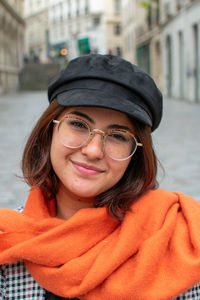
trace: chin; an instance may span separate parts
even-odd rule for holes
[[[82,191],[78,190],[80,191],[71,191],[72,193],[78,197],[88,199],[93,199],[97,197],[95,196],[97,196],[101,193],[97,193],[89,191]]]
[[[79,197],[84,198],[94,198],[100,194],[104,191],[105,191],[105,187],[104,190],[101,185],[98,186],[96,182],[90,183],[87,181],[85,181],[75,179],[70,185],[68,184],[66,185],[66,189],[73,194]]]

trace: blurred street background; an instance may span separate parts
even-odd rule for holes
[[[22,153],[27,137],[40,114],[48,105],[46,90],[51,79],[75,57],[92,53],[111,54],[118,55],[138,65],[152,76],[164,95],[164,116],[161,125],[153,135],[156,152],[165,170],[165,175],[159,169],[159,176],[160,186],[169,190],[181,191],[192,196],[200,201],[200,0],[48,0],[0,0],[0,164],[0,207],[15,207],[24,203],[29,189],[20,178],[20,162]]]

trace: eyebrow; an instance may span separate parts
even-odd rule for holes
[[[93,124],[95,123],[94,120],[93,120],[87,115],[79,111],[73,111],[69,113],[72,114],[82,117],[83,117],[89,121]]]
[[[94,120],[92,119],[86,114],[79,111],[73,111],[69,113],[82,117],[83,117],[93,124],[95,124]],[[110,124],[108,127],[108,129],[121,129],[126,130],[131,132],[131,130],[128,126],[117,124]]]
[[[131,130],[128,126],[116,124],[112,124],[108,126],[108,129],[123,129],[124,130],[131,131]]]

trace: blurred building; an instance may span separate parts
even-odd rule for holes
[[[122,4],[121,13],[122,11],[121,18],[122,33],[123,47],[123,57],[128,60],[134,63],[136,63],[136,48],[135,37],[136,17],[136,11],[137,5],[136,1],[132,0],[122,0]]]
[[[161,24],[163,29],[162,32],[162,44],[161,48],[162,54],[162,61],[164,81],[163,87],[164,93],[170,97],[183,99],[194,102],[200,102],[200,0],[161,0]]]
[[[23,18],[23,0],[12,0],[8,1],[4,0],[0,0],[0,94],[5,92],[14,91],[18,90],[19,84],[19,73],[23,65],[24,50],[23,47],[23,39],[24,35],[25,25]]]
[[[120,5],[121,0],[106,1],[106,0],[99,1],[93,0],[70,0],[66,1],[62,0],[50,0],[49,17],[50,56],[54,56],[61,55],[66,53],[69,60],[80,55],[91,53],[106,53],[121,54],[121,40]]]
[[[200,0],[122,0],[122,17],[123,39],[123,56],[138,65],[153,77],[158,85],[167,96],[175,98],[184,99],[190,101],[200,101]]]
[[[105,30],[103,22],[104,10],[103,1],[97,2],[93,0],[70,0],[66,1],[60,0],[50,0],[49,17],[50,57],[58,57],[59,55],[66,54],[69,59],[92,52],[105,52]]]
[[[122,17],[123,39],[123,56],[127,59],[131,61],[136,64],[153,77],[160,88],[162,87],[162,72],[161,61],[160,40],[161,36],[160,15],[160,0],[149,0],[144,1],[138,0],[124,0],[122,8]]]
[[[105,41],[106,53],[109,53],[117,55],[123,55],[122,50],[122,38],[121,17],[121,4],[122,0],[116,0],[108,1],[104,0],[105,9],[104,7],[105,14],[103,20],[105,28],[105,37],[106,37]]]
[[[106,53],[121,54],[122,43],[121,38],[121,22],[120,15],[121,0],[114,0],[110,1],[104,0],[100,1],[92,0],[43,0],[39,1],[25,0],[25,12],[27,28],[26,37],[26,49],[27,55],[31,60],[38,59],[42,62],[50,58],[55,59],[65,57],[71,59],[77,56],[89,53]]]
[[[39,60],[43,62],[46,62],[48,55],[48,43],[49,39],[48,34],[48,12],[49,0],[24,0],[24,14],[26,23],[25,46],[26,58],[31,61],[35,61],[35,62]]]

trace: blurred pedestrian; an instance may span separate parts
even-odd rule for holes
[[[157,176],[157,159],[153,149],[151,134],[159,125],[162,117],[162,96],[151,77],[135,66],[118,56],[93,54],[74,59],[49,85],[48,93],[50,105],[38,121],[29,138],[23,154],[22,167],[24,178],[31,188],[25,207],[18,211],[7,209],[0,209],[0,291],[1,299],[75,299],[143,300],[180,299],[200,299],[200,204],[188,196],[181,194],[158,189]]]

